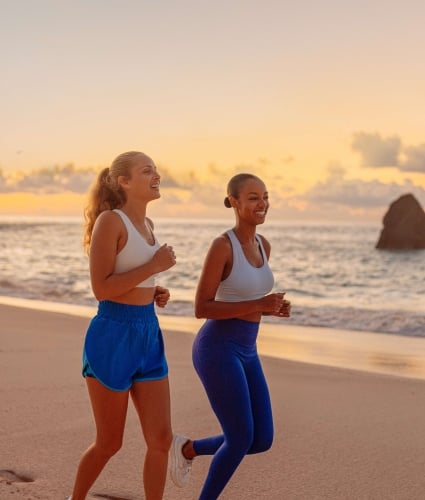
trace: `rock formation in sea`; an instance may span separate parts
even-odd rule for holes
[[[410,193],[401,196],[391,204],[383,219],[383,227],[376,248],[390,250],[408,250],[425,249],[425,212],[415,197]]]

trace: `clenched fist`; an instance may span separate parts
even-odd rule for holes
[[[176,264],[176,257],[174,252],[173,247],[166,244],[163,244],[156,252],[153,257],[152,260],[157,269],[157,272],[161,272],[166,270],[170,268]]]

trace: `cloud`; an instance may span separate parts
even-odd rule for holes
[[[323,182],[318,183],[304,194],[303,198],[312,204],[316,204],[331,206],[342,206],[362,208],[379,208],[388,206],[395,199],[404,193],[409,192],[415,195],[422,204],[425,200],[425,189],[416,185],[409,179],[405,179],[403,184],[399,184],[394,182],[387,184],[378,180],[366,181],[355,179],[349,180],[345,178],[345,171],[341,168],[339,169],[331,168],[327,179]]]
[[[328,167],[328,177],[331,178],[337,179],[341,179],[345,177],[346,171],[345,167],[336,162],[332,162]]]
[[[96,169],[92,168],[76,169],[71,163],[63,166],[54,166],[50,168],[44,168],[27,172],[17,172],[6,177],[0,178],[0,192],[6,193],[19,192],[38,194],[54,194],[63,192],[86,193],[97,173]]]
[[[89,189],[101,169],[95,167],[77,168],[72,164],[67,164],[62,166],[58,165],[39,169],[31,171],[22,171],[5,176],[0,169],[0,192],[7,193],[18,192],[38,194],[55,194],[67,191],[81,194],[85,194]],[[165,168],[161,168],[161,182],[163,187],[173,188],[180,185]]]
[[[409,191],[425,207],[425,189],[407,179],[400,183],[395,182],[385,183],[378,180],[367,181],[358,179],[347,179],[345,166],[335,162],[329,165],[326,178],[300,194],[299,187],[300,183],[295,179],[291,180],[273,168],[265,168],[263,163],[257,167],[247,164],[241,164],[228,168],[220,168],[211,163],[206,169],[179,171],[178,175],[163,166],[159,166],[164,202],[155,206],[154,210],[162,216],[194,216],[220,218],[228,215],[223,203],[227,182],[233,175],[242,171],[258,172],[265,182],[269,191],[272,209],[270,213],[272,218],[305,219],[353,220],[357,218],[368,219],[381,216],[392,201]],[[0,193],[27,193],[33,195],[67,195],[75,197],[86,193],[100,169],[95,167],[77,168],[70,164],[6,175],[0,168]],[[417,147],[406,148],[400,162],[400,169],[410,170],[421,165],[425,155],[425,144]],[[389,158],[392,141],[375,139],[375,150],[380,144]],[[362,137],[358,136],[358,145],[369,143]],[[77,199],[79,209],[81,198]]]
[[[371,167],[379,167],[398,166],[399,162],[399,156],[401,145],[401,141],[399,137],[395,136],[384,139],[377,133],[373,134],[362,132],[354,133],[354,137],[352,143],[352,149],[359,152],[363,159],[363,165]]]
[[[416,172],[425,173],[425,143],[418,146],[403,146],[402,141],[399,137],[395,136],[383,138],[377,133],[373,134],[364,132],[359,132],[354,134],[351,146],[353,150],[359,152],[362,158],[362,165],[366,167],[394,167],[401,171],[408,172]]]
[[[403,157],[399,165],[400,170],[404,171],[415,172],[420,172],[425,173],[425,144],[422,144],[418,146],[410,146],[405,148],[403,152]]]

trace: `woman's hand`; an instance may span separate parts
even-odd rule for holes
[[[291,311],[291,305],[290,301],[284,300],[283,299],[282,305],[278,312],[273,314],[272,315],[280,317],[290,317]]]
[[[284,300],[285,292],[278,292],[267,295],[260,299],[260,305],[262,313],[266,315],[271,315],[281,317],[290,317],[290,312],[291,306],[289,301]]]
[[[156,286],[155,289],[154,300],[157,306],[162,308],[166,306],[170,297],[170,293],[168,289],[160,286]]]
[[[152,262],[157,270],[156,272],[161,272],[167,270],[176,264],[176,257],[172,247],[164,243],[156,252],[152,258]]]

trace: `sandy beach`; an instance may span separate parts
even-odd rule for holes
[[[345,337],[325,329],[310,328],[285,330],[285,341],[276,338],[276,328],[263,325],[265,332],[258,342],[272,397],[275,423],[275,442],[268,453],[246,458],[221,497],[225,499],[351,500],[423,500],[425,488],[425,458],[424,447],[425,425],[425,340],[357,333]],[[60,500],[70,493],[77,464],[81,453],[93,438],[94,427],[84,381],[80,374],[81,347],[91,311],[79,309],[63,311],[35,304],[31,309],[24,303],[3,301],[1,306],[0,353],[1,404],[0,409],[0,496],[2,500],[25,499]],[[173,425],[175,431],[195,438],[217,433],[218,426],[191,362],[191,347],[197,323],[189,319],[164,317],[160,319],[163,327],[170,372]],[[135,412],[130,405],[123,449],[110,462],[92,489],[91,499],[134,500],[143,498],[141,471],[145,447]],[[168,480],[164,499],[197,499],[210,459],[202,456],[194,462],[192,480],[186,488],[180,489]]]

